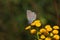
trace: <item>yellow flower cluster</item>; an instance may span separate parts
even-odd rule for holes
[[[45,37],[45,36],[41,36],[41,39],[45,38],[45,40],[52,40],[52,39],[59,40],[59,34],[58,36],[59,31],[56,29],[59,29],[59,26],[53,26],[53,29],[50,25],[46,25],[45,28],[40,29],[40,34],[41,32],[40,36],[43,32],[44,34],[45,35],[45,33],[48,38]],[[49,36],[48,37],[48,35],[49,35]],[[51,37],[52,37],[53,38],[51,38]]]
[[[47,31],[52,31],[52,29],[50,25],[46,25],[45,27]]]
[[[41,24],[40,20],[38,20],[34,21],[33,23],[30,23],[32,24],[28,26],[24,29],[26,30],[30,30],[31,35],[32,34],[36,33],[36,29],[31,29],[31,25],[32,26],[40,27],[41,25]]]
[[[59,27],[60,26],[54,25],[56,26],[51,27],[51,25],[46,25],[46,26],[42,28],[41,25],[41,24],[40,20],[38,20],[34,21],[33,24],[32,22],[30,26],[29,24],[29,26],[25,28],[25,30],[29,30],[31,34],[35,34],[36,35],[37,33],[37,39],[40,40],[60,40],[60,36],[58,35],[59,33],[59,29],[58,31]],[[31,27],[35,26],[37,26],[35,27],[40,29],[38,30],[34,28]]]
[[[31,26],[32,26],[36,25],[34,26],[39,27],[41,26],[41,24],[40,20],[38,20],[34,21],[32,24],[31,22]]]

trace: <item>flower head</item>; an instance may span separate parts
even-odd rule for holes
[[[34,29],[30,30],[31,35],[32,34],[35,34],[36,33],[36,29]]]
[[[59,26],[53,26],[53,29],[59,29]]]
[[[36,27],[40,27],[41,25],[40,20],[36,20],[35,23]]]
[[[41,35],[41,39],[44,39],[46,37],[43,35]]]
[[[46,25],[45,28],[50,28],[51,26],[50,25]]]
[[[29,26],[24,29],[27,30],[31,28],[31,26]]]
[[[47,28],[46,30],[48,31],[52,31],[52,28]]]
[[[41,26],[40,20],[35,20],[32,24],[31,22],[31,26],[32,26],[36,25],[34,26],[39,27]]]
[[[59,35],[54,35],[53,38],[55,39],[59,39]]]
[[[53,32],[52,30],[53,34],[58,34],[60,32],[57,30],[53,30]]]
[[[50,25],[46,25],[45,27],[47,31],[52,31],[52,29]]]
[[[36,27],[40,27],[41,25],[41,23],[36,23]]]
[[[42,28],[41,30],[40,28],[40,33],[45,33],[46,31],[46,29]]]

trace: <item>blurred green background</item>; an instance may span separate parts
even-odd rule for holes
[[[60,0],[0,0],[0,40],[32,40],[34,39],[30,37],[32,36],[27,32],[26,32],[24,28],[28,25],[28,22],[26,14],[26,10],[30,10],[36,13],[37,14],[37,18],[41,20],[42,24],[42,26],[48,24],[52,25],[51,26],[55,25],[59,25],[60,27]]]

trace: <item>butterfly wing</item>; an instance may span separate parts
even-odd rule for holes
[[[29,11],[31,10],[27,10],[27,18],[29,23],[31,23],[36,19],[36,15],[35,12]]]

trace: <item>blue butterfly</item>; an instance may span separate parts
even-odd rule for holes
[[[32,10],[27,10],[27,17],[29,24],[33,22],[36,18],[36,13],[31,11]]]

